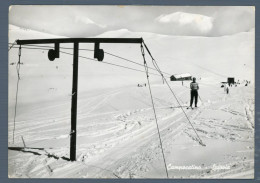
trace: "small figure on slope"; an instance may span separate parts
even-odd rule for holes
[[[192,82],[190,84],[191,93],[190,106],[192,109],[192,106],[194,98],[195,98],[195,107],[197,107],[198,95],[199,86],[197,82],[196,83],[196,78],[194,77]]]

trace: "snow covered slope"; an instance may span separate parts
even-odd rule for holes
[[[56,178],[166,178],[166,175],[148,88],[143,85],[146,81],[145,73],[128,70],[81,58],[79,60],[79,81],[77,135],[77,161],[69,162],[71,92],[72,72],[72,56],[61,53],[60,59],[50,62],[47,57],[47,50],[22,49],[21,65],[15,136],[15,144],[12,143],[14,124],[13,119],[17,76],[15,64],[9,66],[9,130],[8,171],[9,177]],[[157,116],[169,174],[169,178],[253,178],[254,174],[254,53],[254,32],[242,33],[230,36],[209,38],[205,37],[184,37],[168,36],[145,33],[134,33],[127,30],[121,30],[102,34],[98,37],[143,37],[152,54],[163,71],[169,73],[190,73],[198,78],[200,89],[199,109],[187,110],[185,106],[189,105],[189,81],[185,82],[183,87],[180,82],[170,82],[170,85],[202,140],[207,146],[201,146],[196,135],[171,92],[162,82],[160,77],[150,75]],[[101,44],[101,48],[108,52],[133,60],[139,63],[143,63],[139,45],[111,44]],[[10,43],[17,39],[34,39],[59,37],[30,30],[24,30],[14,26],[10,26]],[[244,82],[236,87],[230,87],[230,93],[226,94],[220,86],[220,81],[226,81],[226,76],[233,76],[241,81],[245,79],[252,81],[247,87]],[[142,70],[145,69],[106,54],[104,61],[118,64]],[[9,52],[9,63],[16,63],[18,58],[17,48],[12,48]],[[93,51],[81,50],[80,55],[93,58]],[[80,45],[80,48],[93,49],[93,44]],[[23,145],[22,137],[27,148],[20,149]],[[72,50],[62,49],[62,51],[72,53]],[[65,44],[61,47],[73,47]],[[144,87],[136,87],[140,83]],[[151,62],[147,60],[151,67]]]
[[[217,79],[223,79],[227,77],[234,77],[238,79],[243,79],[254,80],[254,52],[255,46],[254,39],[254,28],[249,32],[244,32],[229,36],[215,37],[170,36],[163,35],[159,35],[152,33],[147,33],[141,32],[134,33],[124,29],[123,30],[111,31],[100,35],[99,37],[143,37],[154,57],[159,62],[159,66],[166,72],[175,73],[183,73],[188,72],[195,76],[204,77],[208,76],[221,77]]]

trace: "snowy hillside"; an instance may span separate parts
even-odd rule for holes
[[[60,58],[52,62],[47,57],[48,50],[30,49],[22,49],[19,90],[15,131],[15,143],[12,142],[14,125],[14,109],[17,77],[16,66],[18,59],[18,48],[12,48],[9,52],[9,73],[8,166],[8,176],[14,178],[166,178],[165,168],[163,162],[151,101],[147,84],[145,73],[125,69],[102,63],[81,58],[79,60],[79,84],[77,124],[77,161],[73,162],[68,161],[70,146],[70,120],[72,76],[72,56],[60,52]],[[245,32],[229,36],[217,37],[192,37],[170,36],[133,32],[124,29],[105,33],[97,37],[142,37],[163,71],[172,74],[189,73],[197,78],[200,86],[198,108],[192,110],[185,107],[189,105],[190,94],[189,85],[190,81],[185,81],[183,87],[181,82],[169,82],[172,88],[200,137],[206,146],[201,146],[195,133],[167,85],[163,84],[160,76],[150,75],[151,84],[166,161],[169,178],[254,178],[254,172],[254,32]],[[105,51],[134,61],[143,64],[140,45],[128,44],[101,44],[100,47]],[[9,33],[9,44],[18,39],[42,39],[60,37],[31,30],[25,30],[11,25]],[[145,71],[143,67],[123,61],[106,53],[104,61]],[[228,95],[220,86],[220,82],[226,81],[229,76],[241,81],[240,85],[231,87]],[[81,50],[78,55],[93,58],[93,51]],[[81,44],[80,49],[93,49],[94,44]],[[72,45],[62,44],[61,47],[72,48]],[[61,51],[73,53],[71,49],[61,49]],[[148,65],[152,67],[151,61],[146,54]],[[250,84],[246,86],[244,80],[251,80]],[[136,87],[139,83],[143,87]],[[25,142],[26,148],[16,148],[23,147]],[[166,75],[168,81],[170,76]]]
[[[158,61],[163,71],[173,73],[182,73],[189,72],[193,75],[202,77],[209,76],[224,78],[228,77],[245,78],[252,81],[254,78],[254,50],[255,46],[254,41],[254,31],[239,33],[231,36],[213,37],[172,36],[160,35],[149,33],[140,32],[134,33],[124,29],[116,31],[111,31],[100,35],[99,37],[143,37],[153,55]]]

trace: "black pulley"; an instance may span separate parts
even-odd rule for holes
[[[48,57],[50,61],[54,61],[56,57],[56,53],[55,50],[51,49],[48,51]]]
[[[95,43],[94,56],[95,59],[96,57],[98,61],[102,61],[104,58],[104,53],[103,49],[99,49],[99,43]]]
[[[54,58],[59,58],[59,43],[55,43],[55,51],[54,49],[50,49],[48,52],[48,57],[50,61],[54,61],[56,59]]]

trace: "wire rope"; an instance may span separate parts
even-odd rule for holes
[[[15,106],[14,120],[13,135],[13,145],[14,143],[15,129],[16,119],[17,109],[18,93],[19,89],[20,73],[20,67],[21,61],[20,63],[21,57],[21,46],[20,44],[18,55],[18,62],[16,66],[17,74],[18,78],[17,79],[17,87],[16,91]]]
[[[148,48],[144,42],[143,40],[143,43],[152,60],[152,62],[155,68],[157,68],[157,70],[161,75],[164,80],[169,88],[171,92],[175,98],[177,102],[182,110],[182,111],[190,124],[194,131],[198,139],[200,144],[203,146],[205,146],[205,145],[202,141],[193,125],[190,120],[183,108],[175,94],[171,88],[169,84],[165,78],[158,65],[156,61],[153,57],[151,53]]]
[[[168,171],[167,167],[164,153],[163,148],[160,132],[159,128],[158,121],[155,109],[154,100],[153,102],[153,97],[150,84],[149,78],[149,74],[146,60],[145,59],[145,55],[144,50],[142,44],[141,45],[141,50],[144,62],[145,71],[146,71],[147,80],[149,88],[150,96],[151,96],[151,100],[153,108],[154,116],[155,116],[155,120],[157,128],[158,135],[159,137],[160,145],[161,149],[164,162],[165,169],[167,177],[168,178],[169,178]]]

